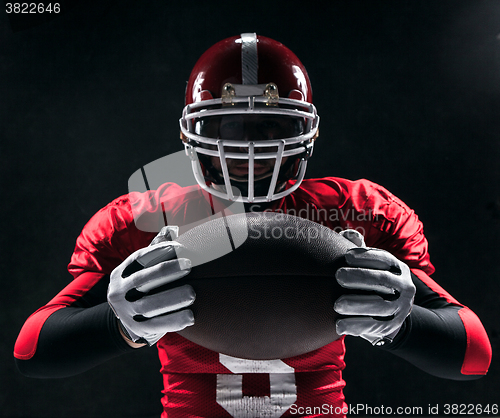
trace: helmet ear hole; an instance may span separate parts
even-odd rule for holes
[[[297,100],[304,101],[305,100],[304,96],[302,92],[296,89],[294,89],[290,91],[288,95],[288,98]]]

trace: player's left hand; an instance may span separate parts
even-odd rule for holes
[[[400,329],[405,319],[410,314],[416,289],[412,281],[409,267],[404,263],[385,250],[366,247],[362,235],[352,230],[346,230],[340,234],[360,247],[347,250],[346,259],[349,266],[338,269],[336,273],[336,279],[341,286],[347,289],[355,291],[370,291],[374,294],[344,294],[335,301],[334,308],[337,313],[346,316],[336,321],[336,330],[338,335],[346,335],[359,336],[369,341],[374,345],[383,345],[387,341],[391,342]]]

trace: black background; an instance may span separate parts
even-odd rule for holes
[[[109,0],[96,2],[61,2],[63,15],[16,16],[0,13],[0,116],[1,224],[0,417],[137,418],[159,416],[161,381],[155,349],[145,349],[116,359],[79,376],[57,380],[25,379],[14,367],[12,352],[15,339],[27,316],[51,299],[70,279],[66,269],[78,233],[89,218],[110,200],[127,192],[127,180],[134,171],[157,158],[182,149],[178,137],[178,119],[182,110],[185,82],[199,54],[222,38],[251,31],[282,41],[302,59],[313,82],[315,102],[321,117],[321,132],[307,177],[338,176],[354,179],[367,178],[385,186],[415,209],[424,223],[433,262],[437,268],[434,278],[459,300],[473,309],[483,321],[493,345],[494,359],[488,376],[468,383],[434,378],[390,355],[354,338],[347,339],[346,402],[379,406],[439,406],[441,414],[446,403],[483,404],[499,403],[498,332],[500,189],[499,146],[500,74],[500,2],[479,0],[399,1],[234,1],[176,2]]]

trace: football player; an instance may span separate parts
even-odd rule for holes
[[[318,134],[319,118],[312,100],[312,90],[307,71],[293,52],[279,42],[250,32],[220,41],[205,52],[197,62],[189,78],[180,126],[183,141],[197,184],[185,188],[170,182],[145,193],[131,193],[116,199],[93,216],[78,238],[69,269],[75,280],[27,320],[16,342],[15,353],[19,369],[28,376],[51,377],[74,375],[122,353],[156,343],[164,377],[163,418],[214,417],[261,417],[310,416],[313,406],[330,405],[323,415],[345,416],[347,410],[343,395],[344,337],[314,351],[296,357],[265,361],[243,360],[214,352],[188,341],[175,332],[193,325],[195,320],[190,307],[197,295],[188,284],[161,291],[161,286],[189,275],[192,261],[175,257],[177,229],[168,225],[158,235],[138,229],[133,213],[167,213],[170,225],[181,225],[207,201],[242,201],[247,211],[271,211],[298,214],[338,231],[358,246],[347,253],[347,266],[338,270],[334,277],[347,292],[331,305],[343,317],[335,323],[337,334],[361,337],[380,349],[389,351],[435,376],[459,380],[475,379],[487,373],[491,356],[490,342],[479,319],[429,277],[434,271],[422,225],[413,210],[386,189],[368,180],[352,181],[334,177],[303,179]],[[370,290],[371,295],[360,295],[358,290]],[[341,213],[350,216],[330,216]]]

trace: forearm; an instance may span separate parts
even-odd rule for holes
[[[437,309],[424,308],[420,306],[414,305],[411,313],[407,318],[402,329],[392,344],[386,344],[383,348],[406,360],[421,369],[430,374],[438,377],[456,380],[467,380],[476,379],[486,374],[491,356],[491,348],[485,332],[479,320],[468,308],[451,305]],[[463,314],[466,310],[467,319]]]
[[[103,303],[89,308],[64,307],[54,312],[45,321],[38,335],[29,335],[29,327],[23,330],[19,338],[38,338],[35,354],[28,358],[23,359],[15,358],[20,372],[29,377],[48,378],[68,377],[85,371],[123,353],[134,350],[125,341],[120,333],[119,327],[115,316],[107,303]],[[36,313],[29,321],[37,321]]]

